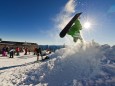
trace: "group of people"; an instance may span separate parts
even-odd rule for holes
[[[9,53],[10,55],[9,59],[10,58],[13,58],[14,52],[15,51],[13,47],[8,48],[10,47],[3,47],[2,50],[2,56],[8,56]]]
[[[13,58],[15,54],[16,56],[19,56],[20,55],[20,52],[24,52],[24,55],[27,55],[27,53],[30,54],[30,52],[28,48],[25,47],[25,48],[23,47],[23,48],[16,47],[16,48],[11,47],[9,48],[9,47],[4,47],[2,48],[2,55],[4,57],[4,56],[9,56],[9,58]],[[50,49],[44,50],[41,49],[40,47],[37,47],[34,49],[34,53],[33,54],[37,56],[37,61],[40,60],[40,57],[41,57],[41,60],[46,59],[51,52]],[[8,55],[8,54],[10,54]],[[45,56],[45,57],[44,56]],[[43,57],[44,57],[44,58]]]
[[[17,48],[9,47],[11,48],[7,47],[3,47],[2,50],[2,56],[8,56],[9,53],[9,58],[13,58],[16,53],[16,56],[19,56],[21,54],[19,53],[25,51],[25,53],[24,55],[27,55],[28,49],[27,48],[23,48],[15,47]]]
[[[37,62],[40,58],[41,55],[41,60],[49,58],[47,55],[51,54],[51,52],[48,48],[45,52],[42,51],[40,47],[38,47],[34,49],[34,55],[37,55]],[[45,56],[45,58],[42,57]]]
[[[2,56],[5,57],[3,56],[8,56],[9,53],[9,58],[13,58],[15,56],[13,55],[19,56],[20,54],[20,52],[24,52],[24,55],[27,55],[28,52],[30,55],[30,50],[29,52],[28,48],[23,48],[15,47],[17,48],[9,47],[11,48],[7,47],[3,47],[2,50]],[[40,58],[39,59],[40,55],[42,57],[50,53],[52,52],[50,50],[46,50],[46,52],[43,52],[40,47],[36,47],[34,50],[34,55],[37,55],[37,62]],[[44,58],[42,58],[42,59],[43,59]]]

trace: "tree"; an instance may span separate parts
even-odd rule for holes
[[[2,40],[2,38],[0,38],[0,43]]]

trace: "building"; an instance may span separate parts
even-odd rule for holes
[[[4,41],[0,40],[0,54],[2,52],[2,48],[5,47],[9,47],[9,48],[13,47],[14,48],[19,47],[20,49],[24,48],[28,48],[28,51],[29,49],[32,53],[37,46],[38,48],[38,44],[36,43],[25,42],[21,42],[9,41]]]

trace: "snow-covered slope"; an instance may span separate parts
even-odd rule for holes
[[[47,60],[42,62],[33,62],[36,60],[36,56],[29,55],[27,56],[23,56],[23,59],[19,57],[15,57],[14,59],[1,58],[0,61],[2,62],[0,70],[0,86],[114,86],[115,84],[115,65],[113,60],[109,59],[109,55],[106,55],[106,52],[110,51],[111,55],[114,59],[115,57],[114,50],[113,48],[115,47],[107,47],[107,45],[100,46],[100,45],[92,43],[88,43],[83,46],[79,45],[70,46],[66,46],[66,47],[55,51],[55,53],[53,53],[50,55],[50,59]],[[108,62],[109,60],[109,64]],[[9,63],[9,67],[8,65]]]

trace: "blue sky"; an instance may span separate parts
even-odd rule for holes
[[[58,35],[62,28],[66,25],[68,21],[66,18],[66,17],[70,19],[75,13],[79,12],[83,12],[83,14],[81,16],[81,21],[82,25],[86,20],[90,21],[92,25],[89,31],[85,30],[83,30],[82,34],[85,41],[90,41],[93,39],[97,42],[101,44],[107,44],[114,45],[115,43],[115,27],[114,29],[115,23],[115,0],[76,0],[78,1],[72,0],[0,0],[0,38],[2,38],[2,40],[16,41],[20,41],[35,42],[39,44],[62,44],[67,43],[68,36],[62,39]],[[72,40],[68,41],[71,42],[72,42]]]

